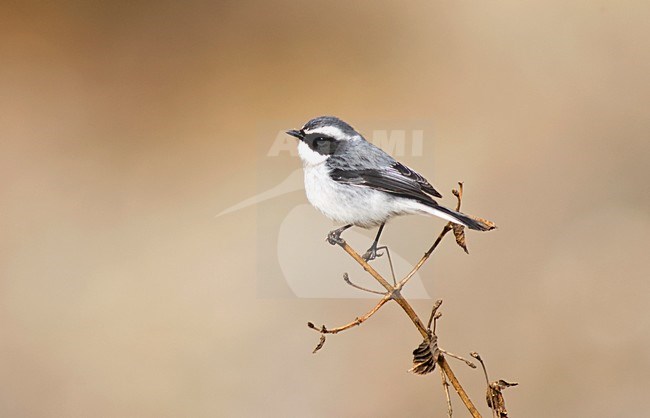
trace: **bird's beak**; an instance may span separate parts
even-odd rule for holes
[[[304,133],[298,130],[290,130],[285,132],[287,133],[287,134],[294,137],[299,139],[303,139],[304,137]]]

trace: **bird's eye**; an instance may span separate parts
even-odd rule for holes
[[[313,150],[317,152],[322,155],[332,155],[336,149],[338,144],[334,138],[328,136],[322,135],[311,135],[303,141]]]

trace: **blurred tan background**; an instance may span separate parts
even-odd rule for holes
[[[294,129],[316,114],[336,114],[366,133],[374,128],[364,120],[431,120],[435,126],[434,144],[426,144],[424,157],[410,162],[453,202],[449,190],[464,179],[467,211],[496,220],[501,229],[489,234],[469,234],[470,257],[447,241],[420,274],[431,296],[445,299],[439,331],[442,346],[457,354],[478,350],[487,361],[491,377],[521,382],[505,394],[514,417],[641,416],[650,408],[649,212],[650,104],[650,6],[645,1],[429,2],[81,2],[3,2],[0,11],[0,417],[126,417],[443,416],[446,412],[438,374],[420,378],[406,372],[420,337],[399,309],[390,305],[362,327],[330,338],[320,354],[310,354],[319,336],[305,327],[307,320],[334,326],[353,319],[373,305],[370,300],[273,297],[259,293],[266,266],[258,265],[259,211],[276,209],[274,201],[215,218],[215,214],[259,192],[259,177],[285,178],[300,164],[298,160],[272,173],[261,172],[266,122],[273,121],[269,142],[285,122]],[[384,242],[400,244],[400,227],[418,227],[418,252],[406,254],[413,263],[443,223],[414,217],[392,223]],[[341,262],[345,257],[322,242],[331,224],[313,212],[319,229],[293,231],[298,242],[314,245]],[[453,367],[486,416],[482,375],[456,362]],[[303,280],[342,280],[319,274],[320,255],[305,251],[295,256],[307,260]],[[432,302],[416,299],[413,306],[425,317]],[[456,397],[452,398],[458,417],[467,415]]]

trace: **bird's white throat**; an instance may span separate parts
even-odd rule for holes
[[[327,160],[328,156],[320,154],[317,152],[312,150],[307,144],[302,141],[300,141],[298,145],[298,151],[299,155],[305,166],[313,166],[318,165],[323,163]]]

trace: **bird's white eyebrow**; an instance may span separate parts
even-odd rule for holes
[[[348,136],[341,130],[337,127],[333,126],[323,126],[311,130],[307,129],[304,130],[305,134],[320,134],[331,137],[336,138],[344,138]]]

